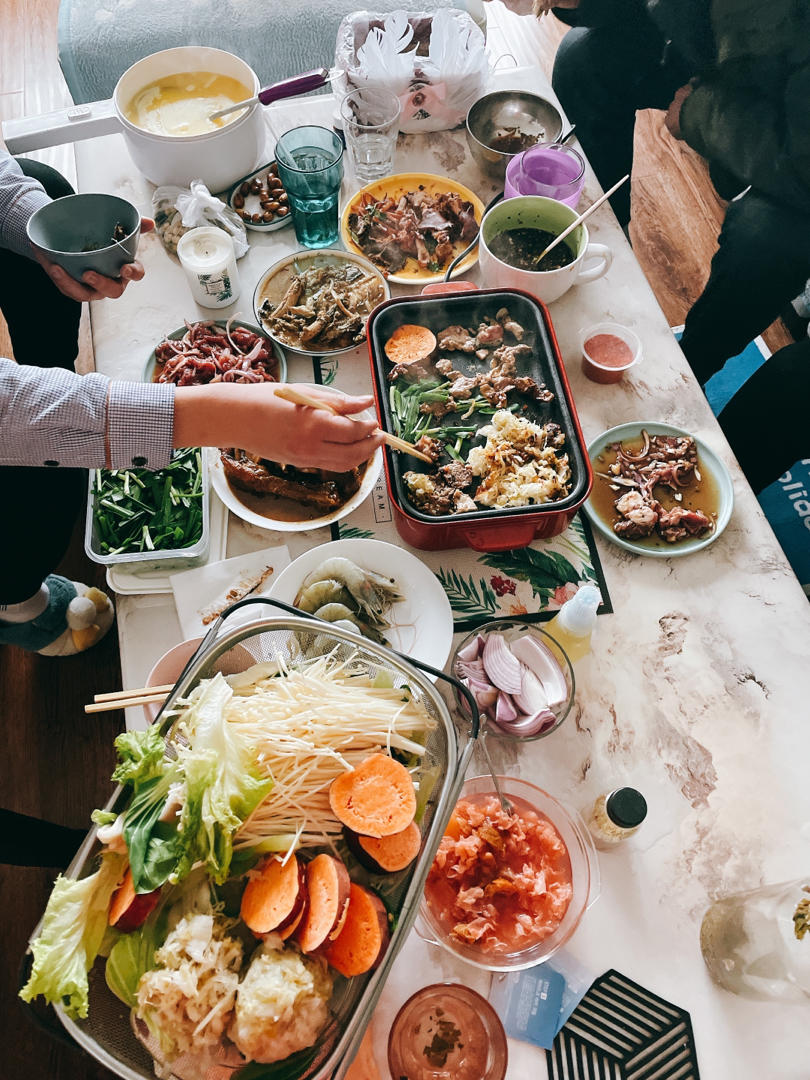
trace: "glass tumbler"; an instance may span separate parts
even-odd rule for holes
[[[360,89],[349,92],[343,99],[340,106],[340,114],[347,145],[351,152],[356,178],[365,184],[392,174],[401,107],[400,101],[392,92],[381,89]]]
[[[278,140],[275,153],[280,178],[288,195],[297,240],[305,247],[318,248],[334,244],[339,236],[338,199],[343,173],[343,146],[339,137],[331,130],[320,126],[302,126],[284,133]]]
[[[515,156],[508,164],[505,179],[505,198],[509,199],[518,195],[537,195],[555,199],[574,209],[577,205],[583,189],[585,176],[585,162],[577,151],[563,144],[540,144]]]

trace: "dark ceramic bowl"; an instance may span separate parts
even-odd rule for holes
[[[84,273],[91,270],[107,277],[118,278],[123,266],[135,260],[140,232],[141,216],[136,207],[124,199],[109,194],[96,193],[68,195],[44,205],[32,215],[27,224],[28,237],[50,260],[60,266],[75,279],[80,281]],[[112,239],[118,225],[121,239]]]

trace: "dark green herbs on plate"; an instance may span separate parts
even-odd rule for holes
[[[153,471],[144,469],[96,470],[92,491],[94,522],[97,532],[97,543],[100,554],[113,555],[186,548],[195,545],[202,537],[204,494],[202,452],[198,447],[176,451],[172,461],[166,468]]]

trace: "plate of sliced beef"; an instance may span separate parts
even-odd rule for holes
[[[341,236],[347,250],[364,256],[382,271],[390,282],[406,284],[440,282],[449,263],[475,239],[484,211],[483,203],[470,189],[451,179],[424,173],[409,173],[391,176],[374,182],[361,189],[348,203],[342,215]],[[477,262],[477,247],[454,270],[453,277],[468,270]]]
[[[718,538],[729,521],[733,507],[733,485],[728,470],[717,454],[701,440],[680,428],[656,422],[633,422],[609,429],[590,444],[589,452],[594,472],[594,488],[584,508],[597,530],[608,539],[629,551],[655,557],[682,556],[703,549]]]

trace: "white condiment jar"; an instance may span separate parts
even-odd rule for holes
[[[586,823],[596,847],[601,850],[610,850],[637,831],[647,814],[647,804],[642,794],[633,788],[623,787],[597,797]]]
[[[232,238],[223,230],[214,226],[193,228],[181,237],[177,246],[177,255],[186,274],[194,300],[201,306],[209,308],[221,308],[231,305],[239,295],[240,287]]]

